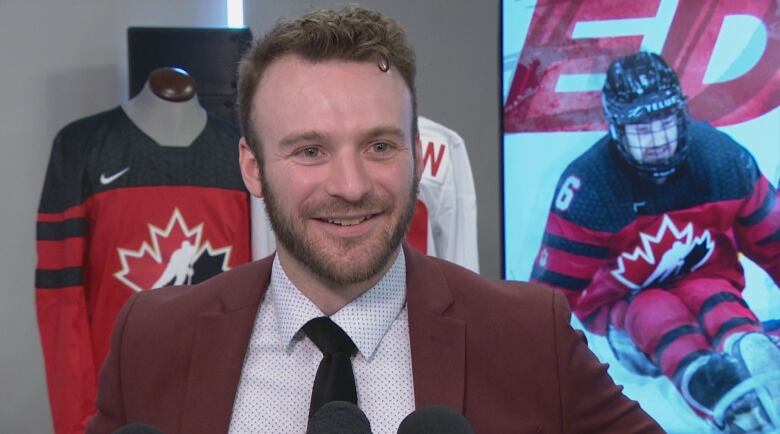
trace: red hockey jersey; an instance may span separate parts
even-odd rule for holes
[[[189,147],[161,147],[134,125],[120,107],[71,123],[60,131],[54,141],[39,208],[37,234],[36,304],[55,430],[57,434],[83,433],[86,419],[94,412],[97,373],[107,352],[115,317],[126,299],[134,292],[170,285],[196,283],[250,259],[249,204],[237,164],[238,132],[233,126],[210,115],[204,130]]]

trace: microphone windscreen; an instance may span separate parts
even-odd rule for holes
[[[332,401],[322,406],[310,419],[307,434],[372,434],[371,431],[370,423],[365,414],[355,405],[349,402],[341,401]]]
[[[444,406],[429,406],[414,411],[405,418],[401,423],[397,432],[399,434],[474,434],[473,428],[464,416],[459,412],[452,408]]]
[[[150,425],[145,424],[141,423],[134,423],[132,424],[126,425],[113,432],[113,434],[164,434],[160,430]]]

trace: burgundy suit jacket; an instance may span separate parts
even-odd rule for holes
[[[407,298],[414,390],[416,408],[439,403],[462,411],[477,433],[648,433],[663,432],[635,402],[625,398],[587,347],[582,336],[569,327],[570,314],[564,297],[551,289],[526,283],[489,280],[453,264],[425,256],[404,245],[407,264]],[[96,415],[89,421],[88,434],[109,433],[128,423],[148,423],[168,434],[227,433],[243,364],[254,321],[269,282],[272,257],[225,272],[193,287],[173,287],[135,294],[127,301],[116,322],[110,351],[100,373]],[[282,425],[277,432],[286,432]]]

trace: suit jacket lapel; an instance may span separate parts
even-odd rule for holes
[[[227,288],[220,294],[221,307],[215,311],[203,313],[199,318],[196,327],[182,415],[181,433],[211,433],[228,431],[234,403],[246,351],[248,347],[259,305],[263,298],[269,282],[272,261],[272,257],[247,266],[255,268],[254,279],[250,281],[236,281],[232,288]]]
[[[432,405],[446,405],[462,412],[465,386],[465,352],[466,338],[465,322],[443,315],[453,305],[453,299],[448,287],[446,280],[440,270],[427,258],[405,244],[404,248],[407,268],[407,303],[408,309],[413,378],[416,408]]]
[[[222,294],[220,310],[201,314],[197,324],[183,405],[181,433],[208,433],[228,431],[234,403],[246,351],[248,347],[259,304],[263,299],[270,277],[272,258],[268,258],[248,266],[255,268],[253,281],[235,282],[234,288],[227,288]],[[407,295],[414,390],[416,408],[437,404],[452,407],[462,412],[465,387],[465,351],[466,339],[465,322],[443,315],[454,303],[445,278],[430,260],[404,243],[407,271]]]

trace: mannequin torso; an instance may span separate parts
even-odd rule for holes
[[[206,112],[199,103],[195,89],[194,80],[183,70],[175,68],[161,68],[152,72],[142,91],[135,97],[120,106],[136,126],[160,145],[183,147],[189,146],[198,137],[205,127],[207,120]]]

